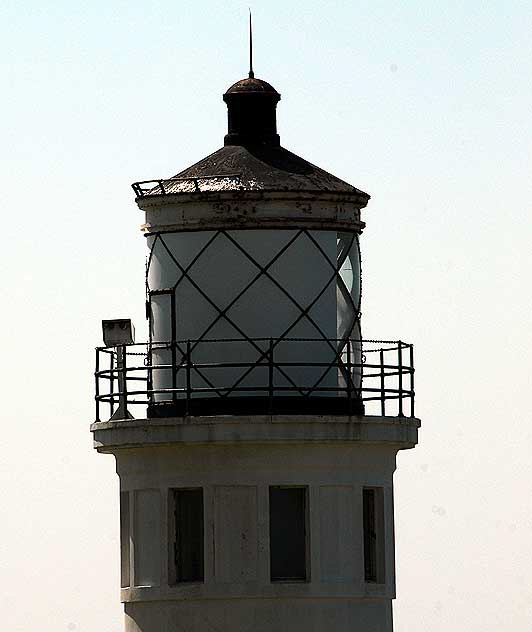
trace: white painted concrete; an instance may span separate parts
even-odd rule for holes
[[[279,597],[254,600],[210,601],[193,600],[181,603],[156,602],[143,604],[133,603],[125,603],[125,632],[143,632],[150,630],[161,632],[175,631],[184,632],[286,632],[290,631],[319,632],[347,631],[354,632],[389,632],[392,628],[391,603],[368,599],[363,600],[351,599],[294,599]]]
[[[137,204],[145,213],[145,223],[142,229],[148,233],[156,231],[173,231],[206,230],[240,228],[284,228],[293,227],[323,230],[336,230],[361,231],[365,226],[360,217],[360,211],[367,203],[367,198],[356,194],[343,194],[327,192],[301,192],[257,191],[236,191],[171,195],[137,198]]]
[[[91,425],[94,439],[94,447],[99,451],[113,453],[118,449],[173,444],[188,445],[211,444],[230,444],[228,445],[275,443],[325,444],[345,442],[350,443],[387,445],[397,449],[413,448],[417,443],[419,420],[415,418],[368,416],[352,417],[338,416],[283,415],[265,416],[231,416],[126,420],[122,421],[102,421]]]
[[[321,418],[299,417],[201,418],[190,422],[180,419],[104,422],[92,425],[97,450],[115,454],[121,492],[129,494],[131,508],[130,543],[121,543],[129,555],[131,586],[121,589],[126,615],[126,632],[227,632],[242,631],[277,632],[283,630],[323,632],[392,632],[391,602],[395,594],[393,523],[393,477],[397,450],[416,445],[418,420],[391,418]],[[271,583],[269,572],[269,527],[268,494],[271,485],[296,485],[308,488],[308,582]],[[171,585],[169,579],[173,556],[172,534],[168,526],[169,489],[191,487],[204,489],[205,529],[205,579],[203,583]],[[369,584],[364,581],[362,525],[362,488],[370,486],[384,489],[386,555],[384,584]]]

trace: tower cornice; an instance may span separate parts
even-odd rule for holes
[[[326,417],[304,415],[270,416],[234,416],[196,417],[191,425],[188,418],[142,419],[130,421],[108,421],[95,423],[90,427],[94,437],[94,447],[101,452],[113,454],[116,450],[164,445],[200,445],[293,444],[341,444],[348,443],[384,445],[398,449],[411,449],[417,444],[418,430],[420,422],[417,418],[369,416],[348,417],[336,416]]]
[[[360,216],[360,210],[367,204],[367,198],[356,193],[271,191],[258,190],[254,191],[238,191],[167,194],[163,196],[146,197],[137,199],[138,207],[146,213],[146,220],[142,228],[146,233],[191,230],[210,230],[244,228],[299,228],[356,232],[361,232],[365,225]]]

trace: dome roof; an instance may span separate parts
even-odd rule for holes
[[[253,77],[249,77],[240,80],[233,84],[226,92],[226,94],[243,93],[253,92],[258,93],[263,93],[278,94],[274,87],[266,81]]]

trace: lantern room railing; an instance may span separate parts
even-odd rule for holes
[[[299,339],[249,339],[259,350],[257,359],[234,359],[234,352],[224,359],[223,345],[241,344],[243,340],[211,340],[140,343],[113,347],[97,347],[96,352],[95,387],[96,421],[101,421],[102,406],[107,405],[110,419],[131,419],[133,408],[139,417],[186,417],[214,415],[265,414],[369,415],[414,417],[414,374],[413,345],[400,341]],[[328,343],[331,350],[326,362],[298,358],[297,347],[303,344],[306,350],[305,358],[323,356],[323,344]],[[280,342],[291,345],[292,357],[288,361],[285,354],[277,351]],[[211,357],[221,356],[224,361],[208,362],[209,346],[217,351]],[[301,375],[312,376],[304,384]],[[312,345],[316,345],[316,354],[312,354]],[[248,379],[253,374],[252,384]]]
[[[213,190],[218,191],[224,189],[224,184],[229,185],[235,182],[240,182],[242,174],[215,174],[207,176],[192,176],[150,180],[136,182],[131,185],[137,198],[149,196],[155,196],[168,195],[176,193],[205,192]]]

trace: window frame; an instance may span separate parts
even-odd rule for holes
[[[270,583],[280,584],[281,583],[307,583],[311,581],[311,573],[310,562],[311,558],[310,551],[310,514],[309,487],[305,485],[270,485],[268,488],[268,528],[269,550],[269,573]],[[271,500],[271,494],[272,490],[280,490],[288,490],[298,489],[303,491],[303,527],[304,531],[303,535],[304,539],[304,577],[274,577],[272,571],[272,558],[273,554],[272,545],[272,523]]]
[[[168,574],[168,579],[169,585],[198,584],[203,584],[205,580],[205,491],[203,487],[184,487],[182,488],[169,488],[168,493],[168,559],[169,563]],[[200,544],[200,562],[199,564],[200,572],[197,577],[182,577],[179,567],[179,543],[177,513],[178,509],[178,494],[185,492],[201,492],[201,532],[198,540]]]
[[[386,584],[385,518],[384,488],[376,486],[364,486],[362,490],[362,532],[363,554],[363,575],[365,584],[380,585]],[[368,561],[370,555],[372,560]]]

